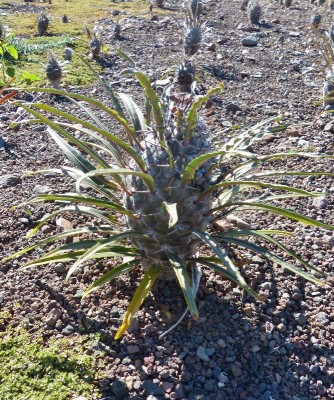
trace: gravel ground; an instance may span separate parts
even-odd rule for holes
[[[265,303],[258,303],[220,276],[204,271],[198,295],[200,319],[195,322],[187,319],[163,339],[158,338],[182,313],[185,307],[182,295],[172,282],[158,282],[134,322],[130,332],[120,341],[112,340],[142,272],[138,269],[81,301],[83,290],[113,264],[106,262],[89,265],[65,283],[67,266],[57,265],[20,271],[19,266],[34,254],[0,265],[0,308],[10,310],[12,325],[24,324],[31,332],[43,327],[45,337],[73,336],[90,332],[102,332],[101,340],[92,347],[92,352],[101,352],[109,364],[100,382],[101,396],[110,399],[130,399],[249,400],[325,400],[334,398],[334,366],[333,343],[334,327],[333,304],[334,235],[330,230],[310,228],[269,214],[249,213],[241,216],[253,228],[268,228],[287,229],[295,234],[286,243],[327,274],[328,286],[320,288],[281,270],[257,256],[251,256],[246,272],[248,280],[266,299]],[[207,113],[207,120],[215,134],[223,141],[234,135],[231,125],[250,126],[270,116],[277,116],[291,125],[280,138],[268,137],[261,143],[257,143],[253,150],[266,154],[298,147],[313,148],[320,153],[334,154],[334,119],[319,106],[313,105],[322,95],[323,67],[317,44],[308,21],[317,8],[305,1],[294,1],[291,9],[286,9],[277,2],[265,0],[263,4],[263,22],[258,26],[249,26],[245,12],[240,10],[241,1],[211,2],[206,6],[207,32],[200,52],[195,59],[199,67],[199,92],[209,88],[218,78],[225,83],[225,94],[215,101]],[[54,220],[32,239],[25,239],[26,234],[44,214],[53,209],[50,204],[36,206],[30,216],[21,209],[9,210],[34,193],[70,190],[71,184],[57,175],[22,177],[22,171],[58,167],[65,161],[42,125],[21,125],[16,131],[6,129],[13,118],[23,117],[15,107],[9,104],[0,106],[0,161],[1,165],[0,188],[0,255],[5,256],[57,230]],[[107,19],[102,21],[105,42],[122,48],[153,81],[178,64],[181,58],[181,15],[172,11],[165,16],[144,19],[122,16],[123,41],[112,39],[113,23]],[[328,192],[327,198],[286,201],[287,206],[308,216],[334,224],[334,183],[331,177],[295,178],[288,183],[297,183],[302,189]],[[121,77],[120,72],[127,65],[115,56],[108,56],[108,67],[104,69],[103,78],[114,83],[117,91],[140,93],[133,79]],[[333,171],[334,163],[326,159],[308,160],[297,158],[268,166],[274,169]],[[107,100],[98,86],[87,88],[66,88]],[[39,99],[69,110],[75,106],[45,95]],[[248,36],[255,38],[257,47],[244,46],[241,40]],[[85,221],[70,215],[74,225]]]

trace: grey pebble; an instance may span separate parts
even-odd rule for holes
[[[206,350],[203,346],[199,346],[196,351],[196,353],[197,357],[206,362],[209,361],[209,357],[207,353],[206,354]]]
[[[142,389],[144,389],[146,395],[164,395],[164,392],[162,388],[157,384],[156,384],[149,380],[145,380],[142,385]]]
[[[128,389],[125,384],[125,383],[119,380],[115,380],[115,381],[111,383],[110,388],[112,393],[117,399],[121,399],[125,398],[128,394],[129,393]]]
[[[242,39],[242,45],[248,47],[253,47],[257,46],[258,42],[258,40],[253,36],[247,36]]]
[[[4,188],[11,187],[15,186],[21,183],[21,179],[18,175],[12,174],[7,174],[0,176],[0,188]]]
[[[316,319],[321,323],[324,325],[328,325],[330,321],[329,322],[328,314],[324,312],[320,312],[316,315]]]

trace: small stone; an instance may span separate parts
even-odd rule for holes
[[[71,325],[70,324],[66,326],[62,331],[62,332],[64,335],[68,335],[74,332],[75,328]]]
[[[197,357],[198,357],[202,360],[206,362],[210,361],[209,360],[209,357],[206,352],[206,349],[204,347],[200,346],[199,346],[196,351],[196,353]]]
[[[174,386],[174,384],[170,382],[163,382],[162,384],[162,388],[166,393],[170,393],[172,390]]]
[[[226,217],[226,220],[236,226],[240,229],[250,229],[251,227],[252,226],[238,217],[232,214],[231,214]]]
[[[231,367],[231,371],[234,377],[236,378],[240,377],[242,372],[240,368],[236,365],[234,363]]]
[[[334,123],[333,121],[328,123],[327,123],[324,128],[323,130],[326,132],[332,132],[334,129]]]
[[[281,323],[277,325],[277,330],[282,333],[286,332],[287,328],[286,327],[283,323]]]
[[[238,111],[242,111],[242,110],[237,104],[233,103],[229,103],[225,108],[226,111],[236,113]]]
[[[267,290],[271,290],[272,288],[272,283],[270,282],[264,282],[264,283],[260,285],[262,289]]]
[[[295,37],[299,37],[301,33],[297,31],[292,31],[288,33],[290,35],[288,36]]]
[[[5,142],[0,136],[0,149],[3,149],[5,146]]]
[[[242,45],[248,47],[253,47],[257,46],[258,42],[258,40],[253,36],[248,36],[242,39]]]
[[[317,374],[319,371],[319,366],[315,365],[311,365],[310,368],[309,367],[311,373],[313,374]]]
[[[222,372],[218,375],[218,378],[219,382],[224,383],[228,382],[228,377],[226,373]]]
[[[316,318],[320,323],[324,325],[328,325],[330,321],[329,320],[327,313],[323,312],[318,312],[320,313],[316,314]]]
[[[255,353],[259,352],[261,350],[260,346],[256,345],[253,345],[252,348],[252,352]]]
[[[246,315],[246,316],[251,317],[252,317],[253,313],[252,307],[250,306],[248,306],[244,308],[243,311]]]
[[[21,183],[21,179],[18,175],[10,174],[7,174],[0,176],[0,188],[4,188],[11,187],[15,186]]]
[[[328,204],[329,204],[328,200],[324,197],[318,197],[313,199],[312,205],[317,208],[323,209],[327,208]]]
[[[225,341],[223,339],[219,339],[217,342],[217,344],[220,346],[218,347],[225,348],[227,346]]]
[[[53,268],[55,272],[60,273],[64,273],[66,270],[66,266],[65,268],[64,264],[60,263],[56,263],[58,264],[55,264]]]
[[[215,348],[211,347],[213,348],[205,348],[205,351],[206,353],[209,357],[215,353]]]
[[[29,225],[30,222],[28,218],[20,218],[19,220],[22,224],[27,225]]]
[[[59,319],[61,318],[62,314],[62,310],[58,308],[53,308],[49,313],[46,319],[45,318],[45,323],[50,326],[54,326]]]
[[[298,324],[298,325],[302,326],[306,324],[307,320],[307,318],[304,314],[300,313],[294,313],[294,318]]]
[[[134,354],[140,352],[140,350],[139,346],[135,345],[130,345],[126,347],[127,353],[130,354]]]
[[[80,289],[78,289],[74,295],[73,297],[76,298],[82,298],[84,294],[84,290]]]
[[[45,185],[38,185],[40,184],[34,186],[36,187],[33,188],[33,192],[36,194],[47,194],[51,192],[52,192],[52,190],[49,186]]]
[[[118,399],[122,399],[126,397],[129,393],[128,389],[125,384],[125,383],[119,380],[117,380],[113,382],[112,383],[110,386],[111,391],[114,396]]]
[[[142,387],[144,390],[146,395],[159,395],[163,396],[164,394],[164,392],[162,388],[157,384],[149,380],[145,380],[142,385]]]

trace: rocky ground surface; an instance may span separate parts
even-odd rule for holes
[[[248,281],[267,299],[263,304],[256,302],[229,282],[214,274],[204,271],[198,295],[200,319],[195,322],[187,319],[163,339],[158,338],[182,313],[185,307],[182,295],[172,282],[157,284],[138,315],[129,333],[120,341],[112,340],[141,274],[138,269],[81,301],[83,290],[112,264],[106,262],[88,266],[65,283],[66,267],[60,264],[25,270],[19,269],[23,262],[35,256],[31,254],[0,266],[0,307],[11,312],[11,325],[24,324],[31,333],[42,327],[46,338],[53,336],[73,336],[90,332],[101,332],[101,339],[90,350],[105,357],[108,366],[99,382],[102,397],[110,399],[275,400],[334,399],[334,370],[333,339],[334,331],[333,296],[334,238],[332,231],[305,226],[268,214],[248,214],[241,216],[252,228],[270,228],[287,229],[295,233],[287,244],[326,273],[329,285],[320,289],[253,255],[247,267]],[[313,105],[322,95],[323,65],[319,52],[319,43],[311,31],[309,20],[317,8],[305,1],[294,1],[291,9],[285,9],[277,1],[261,1],[263,8],[262,24],[258,26],[249,25],[246,13],[240,9],[241,1],[209,2],[205,8],[207,31],[201,50],[193,59],[200,65],[198,91],[204,91],[218,79],[224,82],[226,90],[206,113],[207,122],[222,142],[236,133],[231,127],[235,125],[247,127],[271,116],[277,116],[291,125],[279,138],[268,137],[252,149],[266,154],[293,148],[313,148],[322,153],[334,154],[334,119],[319,105]],[[48,204],[34,207],[30,216],[21,209],[9,210],[33,194],[72,189],[70,183],[54,175],[22,177],[22,171],[59,167],[65,160],[42,125],[22,125],[16,130],[7,129],[10,122],[24,117],[13,105],[0,105],[0,204],[0,255],[6,256],[44,236],[57,231],[55,220],[45,226],[35,238],[25,239],[25,235],[52,206]],[[113,23],[107,19],[102,21],[105,42],[120,47],[137,61],[137,67],[148,74],[152,82],[162,77],[173,79],[175,66],[182,60],[182,15],[175,10],[162,17],[141,19],[122,15],[123,41],[112,39]],[[287,206],[308,216],[334,224],[334,183],[331,177],[295,178],[288,182],[305,189],[328,192],[327,198],[287,201]],[[102,76],[114,84],[115,90],[131,93],[139,91],[133,79],[119,75],[126,63],[115,55],[106,57],[108,64]],[[325,171],[333,171],[333,161],[323,158],[314,160],[296,158],[270,166],[279,169]],[[87,88],[66,88],[109,101],[99,86]],[[43,94],[39,99],[68,110],[74,106]],[[83,219],[68,215],[73,225],[84,223]]]

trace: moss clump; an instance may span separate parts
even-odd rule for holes
[[[100,398],[99,391],[94,383],[97,373],[97,361],[92,356],[87,354],[89,348],[92,344],[92,337],[78,337],[72,338],[52,339],[45,342],[40,332],[31,336],[25,329],[21,328],[9,328],[0,334],[0,399],[5,400],[67,400],[82,395],[92,400]],[[8,315],[1,313],[0,320],[8,319]]]

